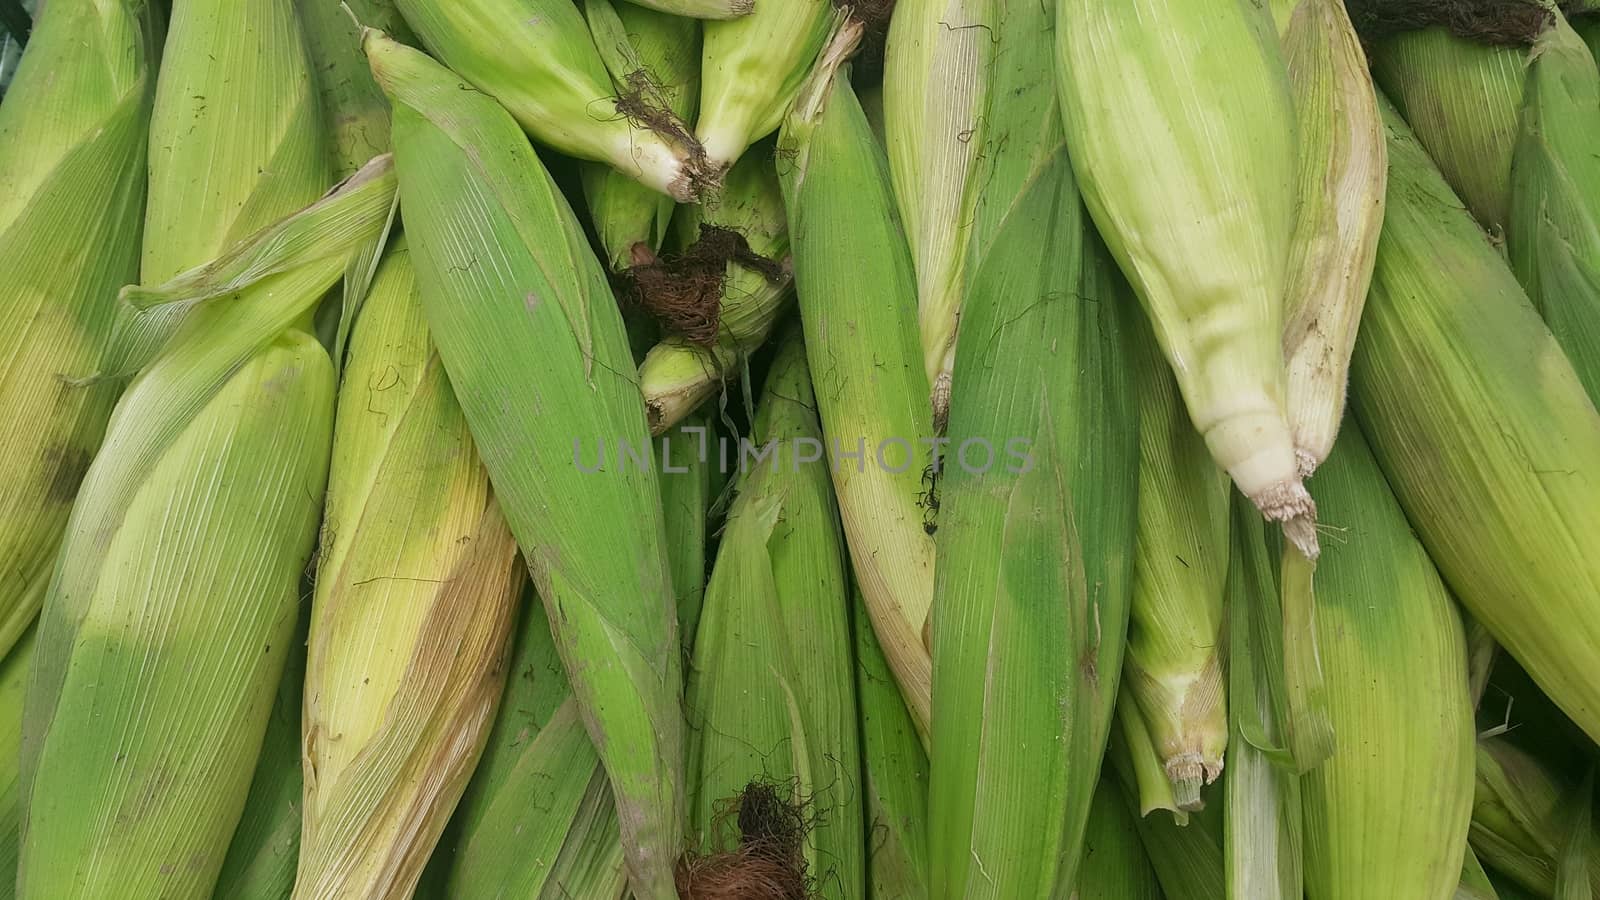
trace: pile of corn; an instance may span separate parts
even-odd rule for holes
[[[1600,411],[1600,3],[1500,0],[901,0],[893,6],[801,0],[0,0],[0,895],[28,898],[355,898],[1317,900],[1570,900],[1600,896]]]

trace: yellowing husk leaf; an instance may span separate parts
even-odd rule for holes
[[[1452,35],[1439,26],[1383,38],[1372,49],[1372,70],[1377,83],[1400,111],[1449,184],[1486,230],[1501,235],[1509,222],[1512,166],[1526,75],[1527,49],[1518,47],[1490,46]]]
[[[465,88],[448,70],[416,51],[370,31],[364,42],[374,73],[393,103],[393,135],[406,224],[427,322],[505,516],[539,590],[586,725],[615,791],[633,891],[640,900],[675,898],[673,871],[681,846],[682,810],[681,668],[672,588],[651,442],[623,325],[605,275],[568,205],[506,112],[488,96]],[[592,452],[606,456],[600,468],[589,462]]]
[[[928,896],[928,849],[927,816],[928,760],[918,733],[873,630],[858,587],[852,590],[856,660],[856,685],[859,710],[862,781],[866,819],[868,895],[876,900],[925,900]]]
[[[523,575],[515,564],[516,546],[491,496],[488,481],[424,324],[408,251],[402,242],[389,250],[354,329],[335,432],[323,541],[312,614],[305,692],[305,819],[295,897],[408,897],[478,758],[503,688],[506,649]]]
[[[722,170],[732,166],[752,144],[778,129],[827,38],[835,14],[831,0],[776,0],[757,4],[752,14],[730,21],[706,22],[704,28],[701,69],[701,88],[696,135],[705,150],[709,164]]]
[[[515,898],[614,900],[626,894],[626,879],[615,805],[596,752],[588,739],[544,614],[531,592],[522,610],[504,696],[482,757],[435,859],[440,885],[432,896],[476,900]]]
[[[1004,16],[1037,20],[1038,16],[1019,16],[997,0],[906,0],[896,4],[885,49],[884,120],[890,169],[917,276],[920,336],[936,426],[941,432],[947,415],[957,330],[965,293],[967,244],[982,181],[977,177],[980,151],[991,144],[986,134],[992,126],[986,115],[995,65],[1027,65],[1030,78],[1039,81],[1040,55],[996,37]]]
[[[822,442],[803,346],[794,332],[782,344],[766,379],[752,440],[772,456],[760,463],[744,455],[737,495],[723,531],[696,638],[685,707],[692,738],[690,755],[691,821],[701,852],[734,850],[743,838],[718,813],[753,782],[770,784],[783,802],[813,810],[812,826],[796,848],[821,897],[856,898],[865,891],[863,813],[860,793],[852,786],[862,768],[857,733],[845,554],[828,473],[807,455]],[[695,869],[692,862],[682,883],[685,894],[695,895]]]
[[[37,615],[78,485],[100,443],[118,391],[113,384],[74,385],[70,382],[98,371],[116,319],[116,290],[137,276],[156,33],[152,10],[143,3],[115,2],[103,4],[58,4],[33,30],[29,54],[0,110],[0,273],[0,316],[8,323],[0,343],[0,413],[14,425],[0,432],[0,454],[9,462],[0,478],[0,654],[12,645]]]
[[[779,173],[788,217],[797,293],[832,475],[854,570],[880,643],[921,733],[928,734],[931,661],[922,636],[933,596],[934,546],[925,524],[933,516],[923,500],[932,474],[932,425],[915,332],[915,287],[910,256],[894,208],[886,163],[846,78],[833,76],[859,37],[859,25],[848,24],[832,39],[815,74],[785,124],[778,151],[786,161]]]
[[[727,381],[744,374],[746,359],[765,342],[792,297],[792,281],[787,275],[776,280],[739,262],[729,261],[721,290],[718,334],[714,344],[703,347],[681,336],[668,336],[650,350],[640,368],[640,380],[653,433],[661,433],[717,392]],[[702,224],[729,229],[743,236],[752,252],[789,268],[789,241],[784,206],[773,161],[768,155],[746,154],[728,173],[716,206],[697,205],[682,207],[673,224],[679,250],[699,239]]]
[[[1071,892],[1113,716],[1132,591],[1138,464],[1137,408],[1125,355],[1131,298],[1118,292],[1118,274],[1090,229],[1079,199],[1050,82],[998,73],[986,108],[985,190],[971,229],[967,306],[950,404],[949,449],[942,461],[937,570],[932,621],[934,680],[930,800],[931,895],[938,898],[1063,896]],[[1051,56],[1048,11],[1024,0],[1000,6],[998,43],[1047,67]]]
[[[1230,487],[1226,473],[1216,465],[1184,409],[1178,386],[1147,325],[1140,321],[1132,330],[1128,363],[1134,369],[1139,411],[1139,494],[1133,592],[1125,667],[1125,715],[1138,716],[1145,725],[1180,809],[1201,808],[1200,787],[1221,775],[1228,738],[1227,707],[1223,668],[1223,603],[1230,551]]]
[[[1354,357],[1352,398],[1373,451],[1414,528],[1454,595],[1530,673],[1546,694],[1592,737],[1600,734],[1600,683],[1593,677],[1600,647],[1600,418],[1553,337],[1536,314],[1508,268],[1444,182],[1405,126],[1390,109],[1385,112],[1391,164],[1389,198],[1373,288]]]
[[[616,83],[647,91],[685,122],[693,121],[699,93],[700,29],[698,22],[626,2],[614,5],[608,0],[584,0],[583,10],[598,51]],[[675,208],[673,200],[606,165],[586,162],[579,167],[585,201],[611,268],[618,272],[636,263],[636,245],[652,252],[659,250]]]
[[[1072,900],[1160,900],[1163,895],[1138,832],[1135,820],[1114,777],[1108,773],[1095,789],[1084,842],[1083,858],[1071,896]]]
[[[1592,401],[1600,403],[1600,157],[1594,150],[1600,143],[1600,72],[1588,49],[1559,14],[1532,49],[1512,173],[1508,254],[1517,277],[1561,345]]]
[[[298,612],[299,580],[312,547],[326,473],[333,404],[333,370],[325,351],[305,331],[311,307],[339,276],[340,262],[314,259],[195,310],[122,395],[73,514],[41,622],[38,662],[29,693],[23,755],[25,810],[19,892],[23,897],[124,896],[204,897],[210,894],[249,786]],[[180,4],[165,49],[153,116],[143,275],[150,284],[170,278],[316,198],[331,179],[298,23],[287,0]]]
[[[1132,0],[1124,3],[1060,0],[1057,27],[1059,85],[1072,155],[1087,206],[1116,258],[1136,289],[1182,390],[1191,417],[1218,463],[1269,520],[1286,522],[1307,554],[1315,557],[1314,506],[1301,481],[1285,407],[1285,366],[1282,350],[1285,293],[1296,202],[1295,116],[1287,70],[1266,8],[1244,0]]]
[[[1329,696],[1328,711],[1339,742],[1329,760],[1302,777],[1305,824],[1306,889],[1309,900],[1350,900],[1398,897],[1449,900],[1459,882],[1470,810],[1471,753],[1474,733],[1463,629],[1451,597],[1393,497],[1359,429],[1349,425],[1319,473],[1319,513],[1329,536],[1316,569],[1317,614],[1315,629]],[[1397,806],[1398,795],[1412,799]]]
[[[645,123],[643,114],[619,108],[617,101],[626,96],[626,85],[615,85],[578,6],[570,0],[395,0],[398,7],[428,50],[474,87],[497,99],[534,139],[562,153],[607,164],[643,184],[680,201],[693,199],[714,180],[684,123],[668,109],[653,107],[647,112],[654,124]]]
[[[1298,209],[1288,272],[1283,344],[1288,365],[1287,412],[1302,475],[1309,476],[1331,451],[1344,415],[1349,363],[1371,278],[1383,216],[1387,169],[1383,128],[1366,56],[1341,0],[1300,0],[1282,35],[1295,100],[1299,136]]]

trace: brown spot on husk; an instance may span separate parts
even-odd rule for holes
[[[1370,41],[1389,35],[1436,26],[1445,28],[1455,35],[1485,44],[1507,46],[1527,46],[1550,25],[1550,12],[1536,0],[1347,0],[1346,5],[1353,24],[1365,40]]]
[[[786,800],[789,786],[754,780],[719,812],[718,823],[735,819],[739,832],[739,846],[731,851],[701,855],[687,852],[677,867],[676,879],[679,896],[685,900],[808,900],[814,895],[802,850],[809,825],[804,807]]]
[[[742,233],[702,222],[698,239],[681,253],[668,255],[632,267],[621,273],[625,296],[652,315],[664,329],[703,346],[709,346],[716,341],[720,325],[720,307],[728,263],[733,262],[757,272],[770,282],[779,283],[787,277],[782,264],[753,252]],[[635,246],[634,259],[647,258]]]

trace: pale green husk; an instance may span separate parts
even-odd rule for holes
[[[986,187],[979,176],[979,158],[984,147],[1003,146],[1003,138],[991,143],[990,94],[998,66],[1024,70],[1036,85],[1049,66],[1048,47],[1042,56],[1038,51],[1040,33],[1015,43],[1003,37],[1017,21],[1038,21],[1045,8],[1029,11],[995,0],[904,0],[896,5],[885,47],[883,105],[886,144],[895,193],[912,250],[918,285],[919,328],[935,423],[942,432],[948,408],[957,330],[968,282],[964,273],[974,207]]]
[[[693,121],[699,97],[700,27],[695,21],[625,2],[614,5],[608,0],[584,0],[583,10],[596,45],[613,79],[624,86],[637,79],[683,121]],[[638,263],[636,244],[651,252],[659,251],[675,208],[673,200],[605,164],[585,163],[579,167],[585,201],[611,268],[618,272]]]
[[[708,170],[685,125],[667,109],[655,109],[664,121],[656,131],[616,107],[627,86],[616,84],[578,6],[570,0],[395,0],[397,6],[428,50],[472,86],[495,98],[535,140],[567,155],[603,163],[653,189],[680,201],[692,200],[715,181],[715,173]]]
[[[0,280],[0,316],[8,323],[0,340],[0,411],[9,422],[29,424],[0,431],[0,453],[9,463],[0,475],[0,654],[12,645],[37,615],[78,485],[99,445],[119,389],[115,384],[72,384],[99,370],[117,318],[116,289],[137,277],[146,152],[158,30],[147,3],[62,3],[41,18],[32,33],[27,58],[0,109]]]
[[[750,146],[779,128],[827,39],[834,14],[831,0],[758,0],[752,14],[734,20],[707,22],[704,26],[699,113],[695,131],[712,167],[730,168]]]
[[[209,895],[243,805],[293,632],[301,575],[312,547],[328,459],[334,386],[328,353],[305,332],[312,306],[340,275],[340,261],[311,260],[190,312],[152,363],[131,382],[111,418],[104,451],[91,466],[73,514],[41,622],[38,661],[29,692],[23,753],[25,810],[19,892],[24,897],[123,896],[203,897]],[[316,199],[332,180],[299,27],[289,1],[196,2],[181,5],[165,46],[152,122],[149,196],[142,277],[155,284],[204,262],[237,241]]]
[[[708,419],[703,416],[693,416],[657,439],[658,458],[664,461],[660,479],[660,488],[672,582],[677,599],[677,617],[686,660],[691,651],[706,588],[707,573],[708,513],[715,498],[712,486],[713,467],[711,450],[713,438]]]
[[[858,40],[860,26],[852,23],[839,30],[824,50],[818,68],[785,122],[778,149],[785,166],[779,172],[788,218],[798,299],[831,469],[854,569],[880,642],[921,733],[928,734],[932,665],[923,637],[933,593],[933,541],[924,525],[933,518],[924,497],[932,467],[932,427],[926,380],[919,364],[915,320],[915,286],[910,255],[895,212],[886,163],[846,77],[833,77]]]
[[[1216,465],[1184,409],[1177,384],[1148,327],[1142,320],[1133,328],[1128,363],[1133,367],[1139,408],[1139,485],[1138,526],[1134,557],[1134,583],[1124,676],[1126,715],[1138,716],[1146,727],[1179,809],[1199,809],[1201,784],[1214,782],[1222,770],[1228,734],[1223,664],[1223,603],[1230,551],[1230,486],[1226,473]]]
[[[1559,863],[1571,834],[1565,808],[1579,786],[1550,768],[1541,760],[1503,738],[1493,737],[1477,741],[1475,762],[1476,784],[1472,803],[1470,840],[1473,851],[1488,867],[1536,895],[1547,898],[1556,894]],[[1587,835],[1587,867],[1592,885],[1600,886],[1600,841],[1592,832]]]
[[[1290,524],[1298,545],[1315,558],[1314,506],[1302,483],[1285,409],[1286,373],[1282,342],[1289,260],[1296,207],[1296,126],[1288,72],[1267,9],[1255,0],[1130,0],[1058,0],[1056,71],[1072,155],[1087,206],[1108,245],[1137,291],[1181,388],[1190,416],[1220,466],[1269,519]]]
[[[1416,532],[1455,596],[1527,670],[1545,693],[1591,736],[1600,735],[1600,684],[1594,677],[1600,644],[1600,418],[1558,345],[1502,260],[1392,109],[1386,110],[1391,167],[1389,196],[1376,273],[1352,367],[1354,405],[1371,447]]]
[[[1377,84],[1400,111],[1449,184],[1485,229],[1499,236],[1510,223],[1511,177],[1528,56],[1526,48],[1485,45],[1455,36],[1438,26],[1384,38],[1372,50],[1372,70]]]
[[[1587,47],[1558,13],[1531,51],[1521,112],[1521,129],[1513,159],[1507,250],[1514,272],[1572,363],[1591,400],[1600,403],[1600,158],[1594,151],[1600,140],[1600,71]]]
[[[1302,777],[1305,826],[1306,889],[1309,900],[1375,900],[1392,897],[1449,900],[1459,882],[1470,808],[1473,726],[1464,634],[1452,598],[1414,535],[1358,429],[1348,424],[1317,477],[1320,518],[1331,535],[1316,568],[1317,615],[1315,629],[1329,696],[1328,709],[1338,742],[1329,760]]]
[[[1308,477],[1331,451],[1344,417],[1349,363],[1372,274],[1383,217],[1387,169],[1383,129],[1367,58],[1341,0],[1301,0],[1280,30],[1295,100],[1299,138],[1297,190],[1299,200],[1286,294],[1284,351],[1288,364],[1286,406],[1301,472]]]

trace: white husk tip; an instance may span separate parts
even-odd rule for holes
[[[1249,495],[1249,499],[1268,521],[1281,523],[1284,535],[1308,560],[1315,562],[1319,555],[1319,543],[1315,528],[1316,522],[1316,505],[1301,480],[1275,483],[1256,493]]]
[[[1317,454],[1303,448],[1297,448],[1295,452],[1298,473],[1302,479],[1309,479],[1314,473],[1322,461]]]
[[[1165,772],[1173,788],[1174,802],[1180,811],[1195,812],[1204,809],[1204,802],[1200,796],[1200,786],[1214,783],[1223,770],[1221,759],[1208,760],[1198,752],[1185,752],[1167,759],[1164,763]]]

